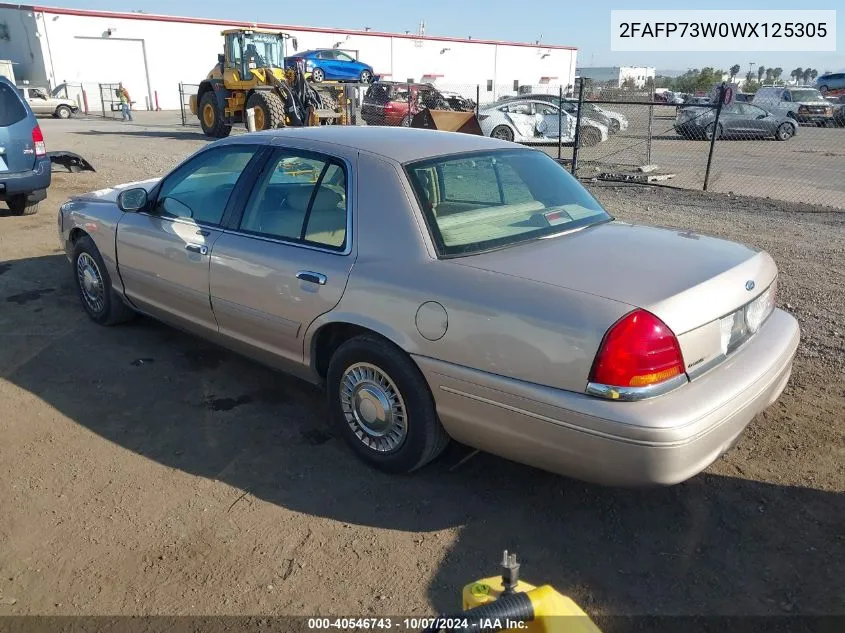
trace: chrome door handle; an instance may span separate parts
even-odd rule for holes
[[[195,253],[199,253],[201,255],[207,255],[208,251],[208,247],[204,245],[192,244],[187,244],[186,247],[187,250]]]
[[[299,271],[296,275],[297,279],[320,285],[325,285],[327,281],[327,278],[325,274],[309,271]]]

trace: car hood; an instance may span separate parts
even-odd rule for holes
[[[678,335],[730,313],[764,291],[777,275],[776,265],[768,254],[737,243],[693,233],[613,221],[555,237],[536,240],[512,247],[451,260],[457,264],[591,294],[649,310],[660,318]],[[751,293],[745,285],[750,281],[754,282]]]
[[[161,179],[157,177],[152,179],[127,183],[119,184],[112,187],[89,192],[77,195],[72,197],[73,200],[80,201],[112,202],[116,203],[118,195],[123,191],[134,188],[143,187],[149,193]]]

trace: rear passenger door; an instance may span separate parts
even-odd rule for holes
[[[211,259],[210,286],[211,302],[221,335],[236,347],[246,347],[245,352],[298,364],[303,361],[303,336],[309,324],[320,315],[332,309],[340,300],[354,261],[354,247],[351,230],[351,200],[353,165],[339,158],[297,150],[276,150],[264,166],[241,213],[231,221],[214,245]]]

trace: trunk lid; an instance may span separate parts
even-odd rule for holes
[[[532,241],[525,244],[490,252],[452,259],[453,263],[575,290],[618,301],[650,311],[665,323],[679,336],[736,310],[763,292],[776,277],[777,269],[770,255],[741,244],[688,232],[629,224],[615,221],[560,236]]]

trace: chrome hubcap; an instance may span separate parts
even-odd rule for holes
[[[77,260],[77,275],[83,299],[91,311],[98,313],[102,311],[105,303],[102,276],[96,263],[88,253],[81,253]]]
[[[347,423],[357,438],[366,446],[380,453],[393,451],[403,443],[407,434],[406,410],[403,399],[393,381],[379,368],[367,363],[357,363],[346,370],[340,382],[340,397],[342,410]]]

